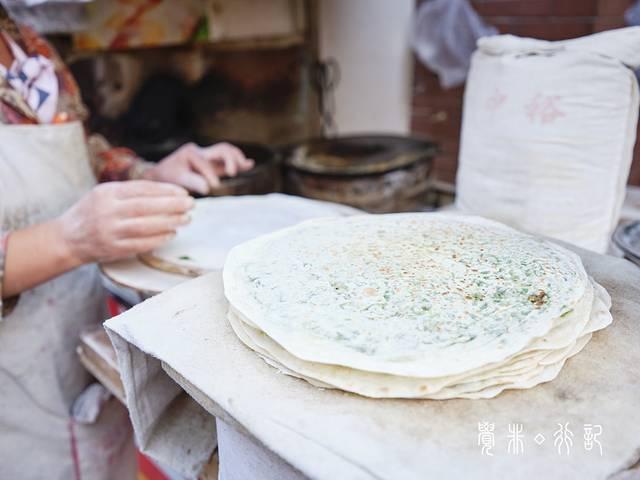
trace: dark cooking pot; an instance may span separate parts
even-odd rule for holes
[[[433,159],[438,147],[431,141],[412,137],[389,135],[359,135],[328,138],[317,138],[289,146],[282,150],[284,165],[284,188],[286,192],[306,197],[346,204],[368,211],[379,213],[418,210],[424,206],[426,194],[429,190]]]

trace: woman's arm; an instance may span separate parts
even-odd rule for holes
[[[182,187],[163,183],[147,181],[107,182],[97,186],[61,216],[54,220],[15,231],[9,234],[4,253],[4,276],[0,261],[1,298],[9,298],[65,272],[86,263],[114,260],[154,249],[172,237],[178,227],[188,223],[189,217],[187,213],[193,206],[193,200]]]
[[[4,278],[2,292],[2,298],[9,298],[74,268],[80,265],[79,259],[73,257],[62,235],[62,227],[59,221],[55,220],[23,229],[10,233],[6,241]]]
[[[240,149],[228,143],[219,143],[204,148],[192,143],[186,144],[179,148],[156,164],[144,161],[128,148],[114,147],[101,135],[93,134],[88,137],[88,143],[91,161],[98,182],[143,179],[173,183],[184,187],[191,191],[205,195],[220,186],[220,177],[224,175],[232,177],[253,167],[253,160],[246,158]]]

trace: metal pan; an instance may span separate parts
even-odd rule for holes
[[[613,240],[616,246],[622,250],[626,258],[640,266],[640,221],[634,221],[619,226],[614,233]]]

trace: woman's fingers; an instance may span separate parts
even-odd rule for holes
[[[252,159],[247,158],[242,150],[232,145],[230,145],[235,153],[235,158],[238,171],[244,171],[249,169],[253,167],[254,163]]]
[[[239,167],[244,157],[243,153],[235,147],[230,146],[222,149],[220,155],[222,156],[225,167],[225,174],[231,177],[237,175]]]
[[[119,254],[118,257],[122,257],[147,252],[155,249],[162,245],[174,237],[175,233],[167,233],[158,235],[146,237],[121,239],[116,241],[114,247],[118,250]]]
[[[190,194],[181,186],[169,183],[158,182],[147,180],[132,180],[132,181],[112,183],[117,190],[117,197],[122,198],[150,197],[163,196],[171,196],[186,197]]]
[[[194,202],[193,198],[188,196],[158,196],[143,198],[139,197],[125,199],[120,201],[117,206],[117,213],[121,216],[126,218],[137,217],[142,217],[156,215],[169,215],[184,214],[193,208]]]
[[[213,166],[217,163],[219,165],[223,165],[224,167],[223,171],[228,176],[235,176],[237,172],[237,154],[234,150],[236,148],[225,145],[215,145],[213,146],[202,148],[203,157]]]
[[[190,219],[189,215],[183,214],[177,215],[157,215],[138,218],[128,218],[121,221],[118,226],[117,231],[121,239],[128,238],[147,237],[175,233],[176,229],[189,223]]]
[[[221,162],[224,166],[224,171],[227,176],[235,176],[241,170],[245,170],[247,161],[242,151],[238,148],[230,144],[222,143],[206,147],[201,149],[203,156],[211,162]]]
[[[215,188],[219,187],[220,183],[219,177],[216,172],[215,165],[210,161],[203,156],[198,155],[191,157],[190,161],[192,169],[197,173],[204,177],[207,183],[210,188]]]
[[[185,169],[175,176],[175,182],[183,186],[189,190],[198,194],[205,195],[209,193],[210,187],[206,179],[201,175],[193,171],[187,166]]]

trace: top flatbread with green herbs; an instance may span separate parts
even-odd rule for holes
[[[241,244],[230,252],[224,268],[225,295],[234,309],[290,353],[305,361],[344,366],[360,370],[416,377],[435,377],[457,374],[508,358],[559,325],[575,310],[589,312],[592,299],[589,280],[578,256],[560,246],[516,231],[498,223],[475,217],[418,213],[414,214],[373,215],[313,220]]]

